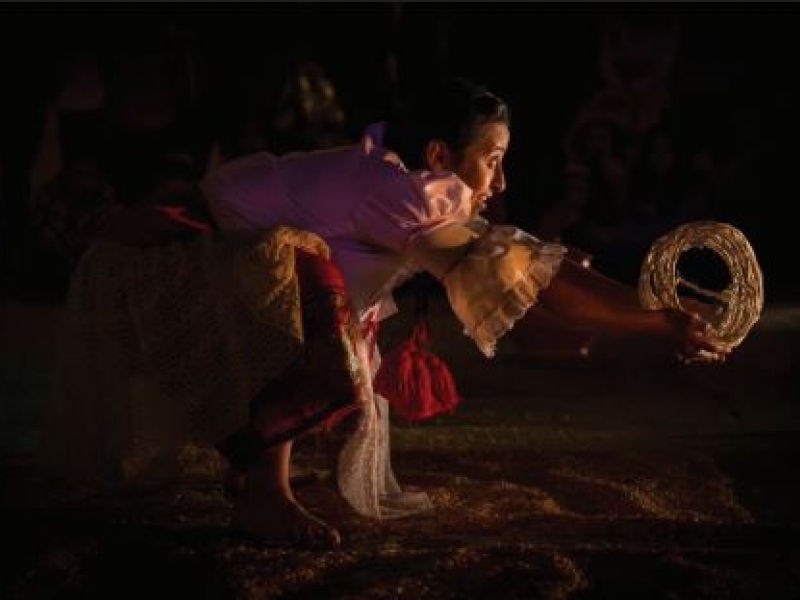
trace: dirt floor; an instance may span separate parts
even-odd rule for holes
[[[598,338],[586,357],[541,357],[523,340],[507,339],[492,362],[482,358],[439,306],[433,318],[438,350],[449,360],[465,399],[455,413],[421,424],[396,423],[393,429],[394,466],[400,481],[429,491],[436,509],[430,514],[379,523],[355,516],[337,496],[324,440],[312,437],[298,444],[297,472],[315,475],[296,491],[303,502],[341,527],[343,548],[333,553],[265,547],[233,536],[227,527],[231,509],[215,482],[199,471],[170,486],[122,491],[58,488],[34,475],[28,452],[36,437],[35,407],[48,382],[59,307],[5,305],[0,309],[0,379],[3,467],[1,598],[140,598],[152,595],[191,598],[483,598],[800,599],[800,406],[800,305],[772,306],[728,364],[712,367],[685,367],[642,340]],[[389,342],[402,333],[404,322],[398,319],[383,331]]]

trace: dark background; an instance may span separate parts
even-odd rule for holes
[[[787,5],[725,4],[680,5],[471,3],[171,4],[58,4],[4,5],[0,10],[0,225],[2,294],[26,300],[61,299],[71,269],[94,230],[66,192],[43,195],[31,184],[30,171],[41,148],[48,107],[58,115],[61,163],[39,186],[90,162],[107,193],[87,203],[101,214],[106,204],[133,204],[171,178],[197,179],[206,170],[215,142],[225,158],[260,149],[282,152],[323,147],[357,139],[366,124],[393,115],[409,99],[422,99],[437,79],[457,74],[485,84],[508,101],[512,111],[512,147],[507,159],[508,191],[493,212],[543,237],[555,237],[593,253],[598,268],[633,283],[646,246],[671,224],[698,218],[722,219],[742,229],[754,247],[764,272],[767,300],[796,299],[793,203],[798,196],[796,153],[797,132],[798,13]],[[574,165],[567,140],[572,127],[609,85],[602,75],[603,36],[610,31],[639,32],[618,44],[617,55],[645,55],[638,66],[629,60],[628,74],[647,73],[663,52],[663,33],[670,30],[676,53],[663,82],[670,101],[636,135],[612,133],[619,148],[640,140],[644,157],[656,133],[665,131],[679,162],[684,166],[710,159],[718,176],[713,185],[693,171],[673,188],[644,178],[645,188],[629,188],[627,201],[609,210],[595,170],[583,181],[589,188],[583,219],[632,226],[634,235],[596,238],[580,225],[550,227],[546,217],[566,201]],[[78,110],[60,101],[75,65],[95,64],[106,93],[101,106]],[[336,91],[338,102],[322,108],[321,118],[304,113],[298,75],[308,68]],[[702,202],[685,212],[672,210],[685,190],[702,191]],[[659,195],[663,213],[642,220],[643,193]],[[578,162],[593,169],[585,153]]]

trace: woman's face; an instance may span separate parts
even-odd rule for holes
[[[508,148],[510,140],[510,134],[508,126],[504,123],[493,122],[482,124],[477,139],[471,143],[455,161],[452,170],[467,185],[473,190],[472,202],[474,215],[485,208],[489,198],[504,191],[506,182],[503,170],[503,159]]]

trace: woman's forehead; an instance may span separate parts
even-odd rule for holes
[[[481,152],[492,152],[496,150],[506,151],[510,141],[510,132],[508,126],[504,123],[498,122],[482,123],[477,138],[473,145]]]

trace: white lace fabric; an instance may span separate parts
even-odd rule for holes
[[[536,302],[540,291],[548,286],[555,275],[567,250],[559,244],[544,242],[516,227],[507,225],[480,227],[481,231],[470,252],[456,264],[442,280],[451,306],[456,315],[464,326],[464,333],[473,339],[480,351],[487,357],[494,356],[497,342]]]
[[[346,442],[339,455],[337,471],[337,479],[341,494],[359,514],[378,519],[399,518],[432,510],[434,506],[428,495],[421,491],[403,490],[395,478],[391,465],[390,425],[388,400],[374,392],[370,386],[370,400],[361,412],[359,426]],[[358,344],[357,353],[361,360],[361,367],[370,371],[370,381],[374,379],[380,364],[380,359],[373,335]],[[368,360],[371,346],[373,360]]]

